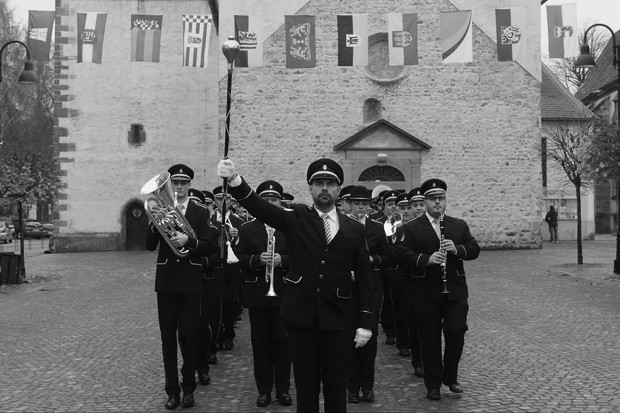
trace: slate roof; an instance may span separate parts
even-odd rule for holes
[[[541,100],[541,118],[543,121],[574,120],[581,120],[593,118],[597,116],[591,111],[564,86],[544,63],[541,63],[542,67]]]
[[[599,90],[617,90],[618,73],[617,70],[613,65],[613,43],[611,37],[607,43],[601,54],[596,62],[596,66],[592,69],[578,90],[575,96],[586,104],[591,103],[597,96]],[[620,30],[615,33],[616,43],[620,42]]]

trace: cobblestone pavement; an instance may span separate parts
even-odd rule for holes
[[[619,375],[620,367],[620,280],[611,272],[615,253],[615,240],[584,242],[584,266],[576,266],[575,242],[546,243],[541,250],[507,251],[484,251],[477,261],[466,263],[471,296],[469,326],[459,379],[466,392],[460,395],[451,394],[444,386],[440,402],[426,400],[423,381],[413,376],[408,360],[398,356],[395,347],[384,344],[384,337],[380,336],[375,402],[348,406],[351,412],[476,411],[549,412],[620,411]],[[163,368],[153,285],[155,253],[139,252],[110,252],[40,255],[27,260],[28,284],[0,287],[0,411],[86,411],[164,411]],[[211,371],[212,385],[197,387],[195,408],[180,409],[187,412],[265,411],[293,412],[296,406],[283,407],[273,402],[267,410],[256,407],[247,311],[238,325],[238,334],[234,351],[218,353],[219,361]]]

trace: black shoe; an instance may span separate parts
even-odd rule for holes
[[[258,398],[257,397],[256,405],[259,407],[265,407],[269,405],[271,401],[271,396],[267,394],[260,394]]]
[[[439,400],[441,399],[440,390],[438,389],[430,389],[427,393],[427,398],[431,400]]]
[[[424,377],[424,371],[422,367],[415,367],[414,372],[414,376],[422,378]]]
[[[347,399],[348,403],[359,403],[360,399],[359,394],[359,392],[348,392],[348,394]]]
[[[448,386],[451,392],[456,393],[463,393],[463,389],[462,388],[458,382],[456,382]]]
[[[282,393],[277,396],[276,397],[280,405],[288,406],[292,404],[292,398],[289,393]]]
[[[400,349],[399,350],[399,355],[403,357],[410,357],[411,355],[411,353],[409,349],[407,348],[402,348]]]
[[[211,382],[210,376],[206,373],[200,373],[199,372],[198,377],[200,384],[205,385],[209,385]]]
[[[208,354],[208,364],[213,365],[217,364],[218,360],[216,355],[215,353],[212,353]]]
[[[223,342],[223,350],[227,351],[231,351],[234,347],[234,345],[233,340],[229,339],[228,339]]]
[[[180,403],[180,396],[181,395],[178,394],[170,396],[169,397],[165,404],[165,408],[169,410],[170,410],[174,409],[178,407]]]
[[[397,342],[396,341],[395,337],[391,336],[387,336],[386,339],[385,343],[389,345],[393,345]]]
[[[182,401],[181,403],[183,408],[188,408],[194,406],[195,403],[193,394],[191,393],[184,393],[183,396]]]
[[[366,402],[372,402],[375,400],[374,391],[371,389],[368,390],[364,389],[363,388],[362,393],[361,401]]]

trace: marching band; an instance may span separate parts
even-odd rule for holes
[[[234,347],[235,325],[244,308],[248,308],[258,407],[269,407],[275,387],[275,401],[286,406],[294,403],[289,391],[292,363],[295,382],[297,411],[318,411],[321,382],[326,411],[346,411],[346,403],[372,402],[382,397],[375,394],[374,383],[378,329],[380,321],[388,344],[396,344],[400,356],[410,358],[413,376],[423,378],[429,400],[440,400],[442,384],[455,394],[464,392],[457,376],[467,328],[468,294],[463,261],[476,259],[481,251],[466,222],[445,214],[447,186],[443,180],[432,178],[410,191],[386,190],[374,197],[366,186],[342,186],[344,175],[337,162],[323,157],[308,167],[308,183],[313,205],[284,202],[289,197],[279,183],[268,179],[252,191],[228,159],[220,162],[217,173],[225,182],[211,192],[189,188],[194,174],[191,168],[180,163],[149,181],[142,189],[150,222],[147,234],[147,250],[159,249],[155,284],[165,375],[166,409],[193,406],[196,384],[210,385],[209,365],[217,363],[216,351],[229,351]],[[182,354],[181,382],[177,365],[177,339]],[[221,256],[223,241],[229,246]],[[242,209],[243,218],[235,212]]]

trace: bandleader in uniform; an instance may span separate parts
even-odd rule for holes
[[[200,303],[202,287],[202,268],[201,257],[218,247],[208,242],[208,210],[189,200],[188,191],[195,172],[184,164],[177,164],[168,169],[173,190],[177,195],[175,209],[183,214],[195,233],[196,239],[180,232],[171,238],[171,243],[176,247],[189,248],[190,254],[183,258],[176,255],[168,244],[152,224],[147,232],[146,247],[149,251],[154,251],[159,246],[156,269],[155,290],[157,294],[157,305],[165,375],[165,388],[168,398],[165,404],[166,409],[175,409],[180,403],[186,408],[194,405],[193,393],[196,387],[195,373],[197,364],[198,335],[200,319]],[[177,361],[177,339],[179,344],[183,361],[181,369],[182,381],[179,385]],[[182,401],[180,394],[183,389]]]
[[[427,209],[426,214],[401,227],[405,238],[399,248],[399,258],[409,275],[404,287],[404,292],[407,297],[414,300],[415,309],[420,325],[424,371],[424,379],[427,390],[427,397],[433,401],[441,398],[440,389],[443,382],[454,393],[464,392],[458,381],[458,368],[464,345],[464,337],[467,330],[468,292],[463,261],[476,259],[480,252],[480,248],[465,221],[445,215],[447,183],[439,179],[430,179],[421,184],[421,191],[424,195]],[[444,293],[444,285],[442,278],[444,271],[442,264],[445,264],[446,288],[448,292]],[[442,330],[446,348],[442,356]]]
[[[352,339],[360,346],[365,345],[372,335],[371,330],[375,322],[372,275],[363,227],[353,219],[336,211],[335,204],[344,176],[341,166],[331,159],[323,158],[310,163],[306,178],[313,201],[313,206],[294,204],[288,209],[283,209],[261,199],[236,172],[231,160],[222,160],[218,165],[218,176],[229,180],[229,192],[258,219],[284,233],[289,247],[289,270],[285,279],[286,287],[279,314],[285,321],[293,362],[298,412],[319,412],[319,392],[322,384],[326,412],[346,412],[346,390],[349,359]],[[354,325],[358,326],[354,339],[352,335]]]

